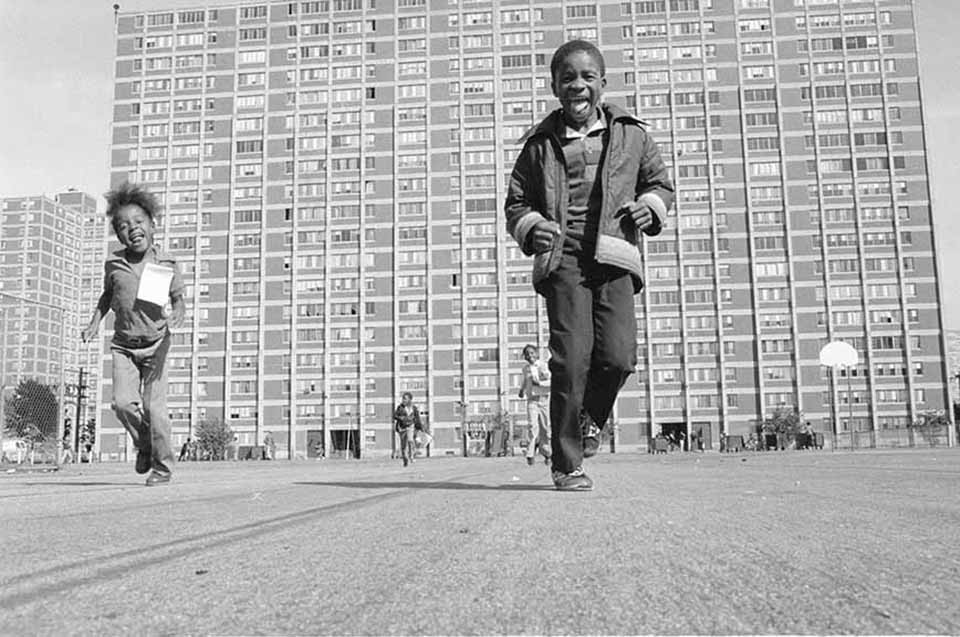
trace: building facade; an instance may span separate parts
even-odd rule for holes
[[[77,300],[77,322],[69,325],[71,352],[76,352],[76,366],[70,372],[70,383],[76,385],[83,381],[83,394],[78,402],[73,392],[74,413],[79,405],[80,413],[77,422],[98,422],[100,415],[99,397],[102,372],[102,350],[98,342],[84,343],[78,338],[79,330],[86,326],[99,300],[103,287],[104,261],[106,256],[107,238],[107,219],[98,208],[97,201],[93,196],[75,189],[70,189],[55,196],[61,205],[71,208],[79,214],[79,256],[77,260],[79,280],[76,290]],[[84,373],[81,380],[80,369]]]
[[[95,372],[100,364],[100,352],[96,345],[82,350],[79,337],[81,317],[87,302],[83,271],[90,266],[87,253],[91,248],[82,238],[84,225],[96,223],[96,201],[87,194],[74,190],[69,190],[51,197],[42,195],[0,199],[0,361],[0,386],[7,397],[22,379],[32,379],[54,388],[63,403],[64,417],[74,421],[76,417],[76,388],[79,366],[85,364]],[[96,417],[97,404],[94,399],[84,417]],[[103,235],[95,249],[97,258],[102,259]]]
[[[516,397],[523,344],[546,346],[546,311],[531,289],[530,264],[503,229],[505,187],[523,132],[555,107],[548,76],[551,53],[568,38],[596,41],[606,56],[607,98],[637,112],[649,125],[676,177],[677,204],[659,237],[643,239],[647,287],[638,297],[638,372],[624,388],[614,416],[621,445],[643,447],[653,434],[696,428],[713,449],[722,433],[746,433],[779,406],[797,409],[822,432],[884,432],[948,404],[940,296],[929,195],[913,7],[909,0],[678,0],[612,1],[323,0],[304,2],[246,2],[192,9],[119,14],[111,179],[142,181],[165,199],[161,244],[178,258],[188,284],[188,321],[170,352],[170,410],[177,436],[185,437],[202,418],[222,418],[241,434],[241,444],[257,444],[268,430],[287,453],[311,455],[320,447],[388,454],[394,447],[390,416],[401,392],[410,390],[430,420],[438,450],[458,449],[460,425],[500,410],[523,414]],[[859,353],[859,364],[833,378],[819,363],[819,350],[830,340],[847,340]],[[123,433],[109,412],[109,381],[101,397],[106,432]]]

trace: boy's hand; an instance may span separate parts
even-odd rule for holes
[[[181,302],[172,304],[172,311],[169,320],[170,327],[177,328],[183,326],[185,315],[185,304]]]
[[[96,337],[98,330],[98,323],[90,323],[86,328],[82,330],[81,334],[81,338],[84,343],[90,342]]]
[[[618,210],[618,214],[630,216],[638,230],[642,231],[652,226],[654,222],[654,213],[647,203],[635,201],[624,205]]]
[[[558,224],[552,221],[544,220],[536,224],[531,231],[532,235],[531,244],[532,249],[536,253],[546,252],[552,249],[556,237],[560,236],[561,232]]]

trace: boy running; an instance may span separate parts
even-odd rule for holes
[[[180,327],[185,316],[184,286],[174,258],[157,250],[154,245],[155,221],[160,207],[152,193],[137,185],[126,183],[106,195],[108,204],[107,215],[123,249],[112,254],[105,262],[104,289],[89,325],[82,332],[83,342],[95,339],[100,323],[109,310],[115,311],[114,334],[111,344],[113,363],[113,410],[130,435],[137,450],[136,471],[141,474],[151,472],[145,482],[148,487],[170,482],[174,458],[166,401],[167,385],[166,357],[170,344],[170,327]],[[170,279],[168,304],[158,305],[141,297],[151,296],[147,290],[141,290],[141,278],[148,263],[155,267],[150,270]]]

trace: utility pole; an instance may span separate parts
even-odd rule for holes
[[[82,405],[85,395],[86,386],[84,382],[84,368],[80,366],[77,389],[74,435],[74,447],[75,457],[79,460],[80,446],[80,432],[82,423],[85,423],[81,416]]]

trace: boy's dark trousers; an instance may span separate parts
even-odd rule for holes
[[[167,367],[165,361],[171,338],[168,334],[153,343],[135,346],[131,343],[111,345],[113,357],[113,408],[118,418],[130,434],[137,449],[149,449],[151,453],[151,466],[153,470],[167,475],[172,471],[175,456],[171,444],[171,430],[167,409]]]
[[[606,423],[620,389],[636,365],[636,327],[633,280],[630,274],[618,268],[599,264],[591,258],[564,254],[559,266],[538,289],[545,295],[550,329],[550,339],[552,462],[554,471],[569,473],[581,466],[583,458],[580,413],[581,407],[600,428]]]
[[[415,434],[415,430],[413,426],[396,429],[400,439],[401,456],[405,465],[415,457],[415,442],[414,438]]]

